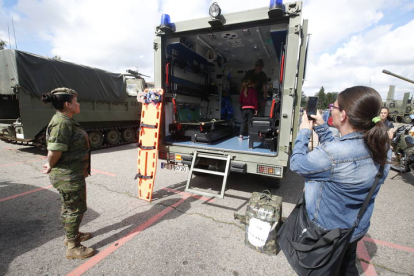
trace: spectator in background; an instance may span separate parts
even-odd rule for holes
[[[239,139],[243,140],[243,136],[246,126],[249,126],[254,115],[256,115],[258,108],[257,93],[256,89],[255,80],[253,76],[248,76],[246,80],[242,85],[241,94],[240,92],[239,100],[242,111],[241,114],[241,122]]]
[[[389,109],[386,107],[382,107],[381,109],[380,116],[381,120],[383,123],[387,128],[387,132],[390,139],[392,139],[394,131],[393,130],[394,126],[392,122],[391,123],[391,119],[389,116]]]
[[[257,114],[259,117],[263,117],[264,115],[265,106],[268,92],[267,81],[267,76],[262,70],[264,66],[264,63],[262,59],[260,59],[255,62],[255,68],[251,70],[247,71],[247,72],[244,77],[243,76],[242,82],[246,82],[246,81],[249,77],[255,79],[256,86],[255,86],[257,93],[258,110]]]

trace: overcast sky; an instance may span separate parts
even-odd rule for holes
[[[116,1],[100,0],[0,0],[0,37],[8,43],[8,48],[16,48],[12,22],[13,17],[18,49],[20,50],[51,57],[55,55],[61,56],[63,60],[74,62],[115,72],[124,72],[128,68],[137,69],[145,75],[153,76],[153,42],[155,27],[159,25],[161,14],[166,13],[170,15],[173,22],[208,16],[208,8],[213,1],[189,0],[120,0]],[[385,100],[389,85],[396,85],[396,99],[401,98],[404,92],[414,92],[414,85],[382,73],[383,68],[414,80],[414,0],[304,0],[303,17],[309,19],[309,30],[311,37],[307,73],[304,90],[307,95],[314,95],[323,85],[326,92],[337,92],[354,85],[369,85],[378,90]],[[269,6],[269,0],[216,0],[222,9],[223,14],[238,11]]]

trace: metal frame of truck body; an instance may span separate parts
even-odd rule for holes
[[[282,101],[279,134],[277,152],[268,154],[257,154],[236,152],[229,150],[220,150],[203,147],[201,143],[193,146],[171,145],[166,144],[164,140],[164,135],[160,135],[160,151],[166,153],[165,156],[169,162],[181,162],[177,160],[168,159],[171,154],[192,155],[195,151],[205,153],[225,155],[232,155],[232,162],[240,162],[246,164],[246,173],[259,174],[258,169],[258,165],[266,165],[280,167],[280,175],[269,175],[271,176],[281,178],[283,177],[283,169],[287,167],[291,146],[296,137],[299,120],[300,97],[301,93],[305,64],[305,59],[307,44],[307,20],[301,21],[301,16],[302,2],[286,3],[286,7],[293,4],[299,12],[296,16],[290,16],[286,15],[282,18],[276,19],[269,19],[268,13],[269,9],[264,8],[229,14],[225,14],[225,26],[228,30],[253,27],[264,25],[272,25],[285,24],[287,31],[284,76],[282,87]],[[168,38],[201,33],[214,32],[208,22],[211,18],[204,18],[183,22],[179,22],[175,23],[175,32],[170,34],[159,34],[154,41],[154,71],[155,87],[159,87],[165,89],[165,52],[166,42]],[[161,155],[159,159],[163,159]]]

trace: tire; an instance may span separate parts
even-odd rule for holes
[[[104,138],[102,132],[98,131],[92,131],[88,133],[89,139],[90,144],[91,148],[95,149],[100,147],[102,144],[104,140]]]
[[[133,128],[125,128],[127,129],[123,129],[121,135],[123,141],[128,143],[133,142],[136,140],[135,132]]]
[[[114,145],[118,144],[121,138],[121,136],[118,130],[114,129],[107,131],[105,135],[105,142],[110,145]]]
[[[412,121],[412,120],[410,116],[405,116],[402,120],[402,122],[406,124],[410,124]]]

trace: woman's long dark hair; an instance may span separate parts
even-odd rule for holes
[[[68,94],[59,94],[45,93],[43,94],[42,95],[41,100],[45,103],[52,102],[53,106],[55,109],[60,111],[64,109],[64,104],[67,102],[72,102],[74,95]]]
[[[389,149],[389,138],[387,132],[387,128],[380,119],[376,124],[372,120],[373,118],[378,116],[382,107],[382,100],[380,94],[375,90],[369,87],[361,86],[357,86],[348,88],[338,94],[338,103],[340,110],[345,110],[350,123],[355,130],[364,131],[364,141],[371,153],[373,160],[381,165],[385,165],[387,162],[387,153]]]

